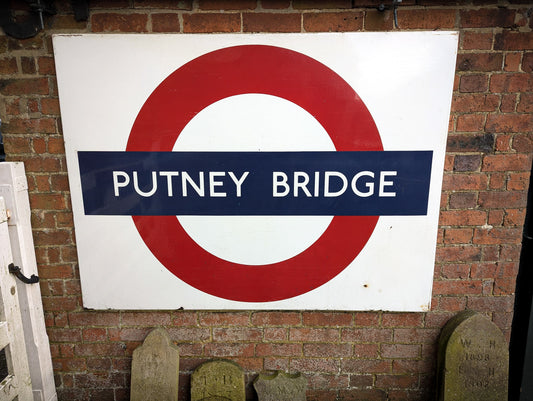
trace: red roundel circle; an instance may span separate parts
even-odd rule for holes
[[[378,130],[367,108],[349,84],[333,71],[313,58],[285,48],[261,45],[245,45],[219,49],[203,55],[187,63],[168,76],[151,94],[141,109],[133,125],[127,145],[126,151],[172,151],[178,136],[193,117],[210,104],[231,96],[252,93],[272,95],[291,101],[309,112],[324,128],[331,138],[337,151],[379,151],[383,149]],[[223,260],[206,251],[190,238],[175,216],[133,216],[134,223],[143,240],[155,257],[173,274],[196,289],[221,298],[245,302],[266,302],[282,300],[306,293],[324,284],[336,276],[354,260],[368,241],[378,221],[378,216],[335,216],[326,230],[309,248],[288,260],[265,265],[244,265]]]

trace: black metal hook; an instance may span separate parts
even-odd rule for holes
[[[32,274],[30,278],[28,278],[22,274],[20,267],[16,266],[12,263],[11,262],[8,266],[9,272],[13,274],[20,280],[26,284],[34,284],[39,282],[39,277],[35,275]]]

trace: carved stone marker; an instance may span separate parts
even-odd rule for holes
[[[502,333],[498,327],[484,316],[471,311],[465,311],[452,318],[444,327],[439,340],[437,388],[439,401],[498,401],[507,400],[508,364],[508,345]]]
[[[130,400],[133,401],[146,401],[153,400],[178,401],[179,368],[179,354],[178,347],[172,343],[167,333],[164,329],[159,328],[152,331],[145,339],[143,345],[135,349],[133,353]]]
[[[203,363],[196,368],[191,377],[191,401],[200,401],[204,400],[221,401],[225,400],[234,401],[245,401],[245,390],[244,373],[241,367],[237,364],[228,360],[214,360]]]
[[[258,395],[258,401],[305,401],[306,397],[307,381],[300,373],[288,374],[280,371],[276,371],[271,374],[264,374],[262,373],[254,380],[253,385]]]

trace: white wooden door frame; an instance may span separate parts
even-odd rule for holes
[[[40,288],[38,284],[25,284],[16,279],[16,286],[19,300],[27,354],[33,389],[33,401],[53,401],[57,400],[50,349],[44,318]],[[31,212],[29,202],[27,181],[23,163],[17,162],[1,162],[0,167],[0,196],[5,198],[6,207],[9,212],[8,229],[11,242],[11,250],[14,264],[20,267],[23,274],[27,277],[38,275],[31,226]]]
[[[19,305],[16,279],[9,271],[8,265],[12,262],[12,256],[7,221],[7,215],[4,198],[0,197],[0,349],[6,349],[6,354],[9,374],[0,384],[0,401],[10,401],[16,398],[21,401],[33,399],[31,380],[26,351]]]

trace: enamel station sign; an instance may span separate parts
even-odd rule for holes
[[[96,309],[296,309],[422,311],[430,308],[442,178],[457,47],[456,32],[404,32],[400,33],[173,35],[56,35],[53,40],[84,306]]]

